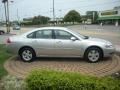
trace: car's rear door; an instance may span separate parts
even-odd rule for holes
[[[44,30],[40,30],[36,31],[35,35],[35,39],[33,40],[35,40],[34,44],[36,49],[36,51],[39,56],[44,55],[53,55],[54,54],[53,49],[54,51],[54,40],[52,34],[53,30],[50,30],[46,29]]]

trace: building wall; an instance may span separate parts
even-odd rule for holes
[[[114,7],[114,9],[118,11],[118,15],[120,16],[120,6],[118,7]]]
[[[98,17],[107,17],[116,16],[120,16],[120,6],[118,7],[116,7],[111,10],[99,11],[98,15],[100,16]],[[105,14],[106,13],[106,15],[101,15],[104,14]],[[107,14],[108,12],[109,14],[108,16]],[[114,13],[117,12],[117,14]]]
[[[98,12],[99,18],[98,19],[99,23],[106,24],[110,24],[108,25],[113,24],[116,26],[120,25],[120,6],[117,7],[114,7],[114,8],[110,10],[100,11]]]

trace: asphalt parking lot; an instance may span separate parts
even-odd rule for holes
[[[85,25],[79,26],[81,25],[75,25],[77,26],[73,26],[67,27],[74,30],[75,30],[80,33],[86,35],[93,37],[105,39],[111,42],[116,45],[120,45],[120,26],[116,27],[111,25],[110,27],[110,25],[108,26],[109,25],[103,26],[102,27],[98,25]]]

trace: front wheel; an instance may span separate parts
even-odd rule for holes
[[[93,47],[91,48],[89,48],[85,53],[85,54],[84,58],[90,62],[92,62],[93,63],[98,61],[103,58],[103,56],[102,52],[99,48]]]
[[[20,56],[23,61],[28,62],[32,61],[35,57],[35,53],[34,53],[33,49],[29,48],[22,48],[24,49],[20,50]]]

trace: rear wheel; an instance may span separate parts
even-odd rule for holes
[[[21,59],[26,62],[31,62],[35,57],[35,53],[33,49],[29,48],[24,48],[22,49],[21,49],[19,54],[20,54]]]
[[[99,48],[95,47],[91,47],[93,48],[89,48],[85,53],[85,56],[84,56],[87,61],[88,59],[88,61],[93,63],[98,61],[103,58],[103,56],[102,52]]]

